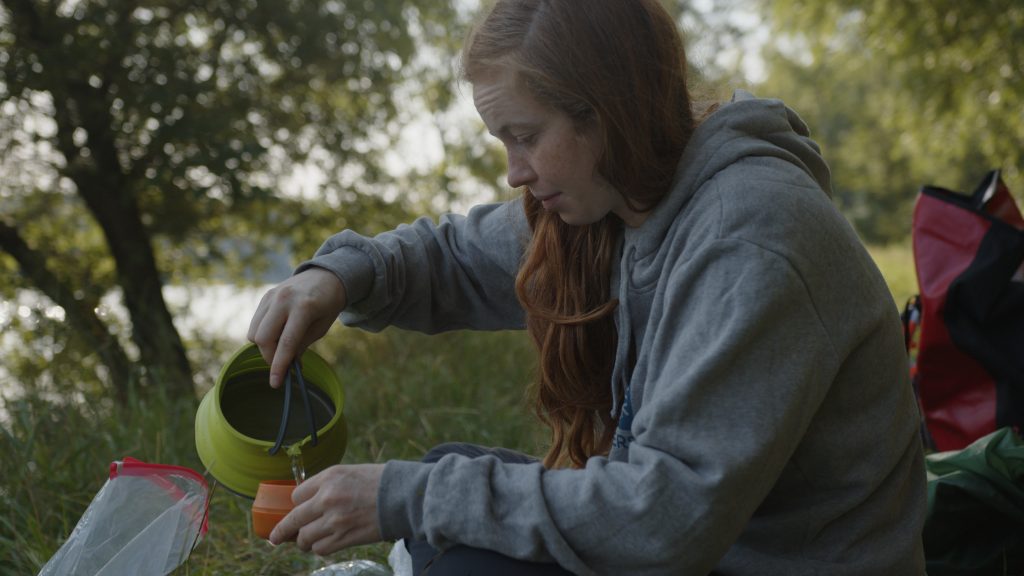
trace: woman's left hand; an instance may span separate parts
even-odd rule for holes
[[[377,512],[377,493],[384,467],[383,463],[359,465],[337,465],[326,469],[303,482],[295,489],[292,499],[297,506],[279,522],[272,532],[269,539],[274,545],[293,540],[300,549],[320,555],[325,555],[353,546],[381,541]]]

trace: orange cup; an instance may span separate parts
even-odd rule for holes
[[[294,507],[291,497],[296,485],[294,480],[278,480],[276,481],[263,481],[259,483],[252,507],[252,515],[253,527],[255,534],[265,539],[269,538],[270,533],[280,520]]]

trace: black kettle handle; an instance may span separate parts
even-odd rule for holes
[[[317,427],[308,392],[302,373],[299,361],[295,360],[287,372],[284,387],[285,396],[281,421],[274,446],[267,451],[271,455],[275,455],[282,447],[290,413],[291,392],[292,384],[292,372],[294,372],[304,404],[307,419],[311,432],[312,446],[318,445]]]

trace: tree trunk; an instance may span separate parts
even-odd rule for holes
[[[133,184],[119,158],[107,94],[102,87],[94,88],[82,77],[52,74],[44,77],[43,86],[52,96],[57,127],[56,145],[67,161],[60,171],[74,182],[80,195],[104,232],[108,247],[116,263],[117,277],[131,321],[131,338],[139,348],[141,364],[148,383],[163,386],[173,392],[194,395],[192,372],[184,347],[162,295],[162,283],[149,234],[143,223]],[[10,3],[16,43],[27,47],[37,54],[44,70],[59,70],[68,66],[68,53],[62,48],[62,34],[43,23],[58,21],[53,14],[41,14],[37,11],[53,7],[22,0]],[[75,142],[74,133],[82,128],[88,138],[84,145]],[[111,61],[118,64],[118,55],[114,54]]]
[[[78,192],[101,227],[116,265],[118,283],[122,289],[124,304],[130,315],[132,326],[132,339],[139,348],[141,362],[146,372],[148,382],[164,386],[172,392],[194,394],[192,372],[181,340],[162,294],[162,284],[149,234],[142,222],[141,213],[129,181],[125,177],[119,162],[106,110],[88,110],[81,114],[82,124],[88,134],[88,146],[95,163],[92,169],[71,170],[68,174],[76,184]],[[61,109],[63,105],[57,105],[58,131],[73,130]],[[75,102],[86,100],[72,97]]]
[[[176,329],[162,294],[162,285],[149,236],[142,223],[134,197],[124,189],[124,184],[108,188],[86,181],[76,180],[80,194],[103,230],[109,247],[116,263],[118,283],[122,289],[124,303],[130,315],[132,326],[132,339],[139,348],[141,363],[146,371],[148,383],[162,385],[174,393],[194,394],[192,374],[183,343]]]

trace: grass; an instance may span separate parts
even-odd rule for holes
[[[315,349],[333,365],[346,388],[346,415],[349,427],[349,446],[343,462],[381,462],[391,459],[417,459],[430,447],[444,441],[460,440],[542,454],[545,437],[525,407],[523,390],[532,369],[532,353],[523,333],[455,333],[431,337],[393,330],[374,335],[336,327]],[[80,402],[55,402],[32,396],[5,402],[10,419],[0,425],[0,574],[35,574],[65,540],[105,480],[109,462],[126,456],[204,470],[194,449],[194,416],[198,399],[157,396],[132,399],[129,409],[119,409],[101,398]],[[275,548],[251,533],[250,501],[219,488],[211,503],[209,533],[175,575],[305,575],[324,565],[361,557],[385,564],[390,544],[359,547],[320,559],[287,545]],[[917,289],[908,245],[871,248],[899,306]],[[214,372],[225,359],[205,355],[203,372]]]
[[[907,242],[881,246],[869,247],[869,251],[885,278],[896,302],[901,309],[910,297],[918,293],[917,282],[911,247],[908,240]]]

